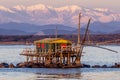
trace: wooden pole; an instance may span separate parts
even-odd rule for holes
[[[80,23],[81,13],[79,13],[79,17],[77,18],[79,18],[78,23],[78,43],[76,44],[80,44]]]
[[[55,35],[56,40],[58,36],[57,37],[58,33],[57,27],[56,26]]]
[[[63,49],[61,45],[61,49],[60,58],[60,63],[62,63],[63,58],[63,54],[62,56],[63,52],[62,54]]]
[[[70,54],[68,52],[68,66],[70,63]]]
[[[57,40],[58,31],[56,26],[55,35],[57,36],[55,36]],[[55,43],[55,55],[56,57],[57,49],[57,43]]]
[[[81,59],[82,53],[84,45],[86,38],[89,26],[91,19],[91,17],[88,22],[87,26],[84,37],[83,38],[81,45],[80,52],[79,57],[80,55],[80,61]]]

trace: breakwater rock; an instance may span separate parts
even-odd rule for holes
[[[11,64],[5,63],[0,63],[0,68],[15,68],[14,64],[10,63]]]
[[[15,65],[11,63],[9,65],[8,63],[0,63],[0,68],[61,68],[61,67],[54,66],[54,64],[47,65],[47,66],[42,63],[22,62]],[[93,66],[87,64],[82,64],[82,66],[80,66],[79,68],[120,68],[120,63],[115,63],[114,65],[111,66],[103,65],[101,66],[101,65],[93,65]],[[78,68],[77,66],[76,68]],[[53,66],[54,66],[54,67]],[[70,68],[70,67],[69,68]],[[74,67],[75,68],[75,67]]]

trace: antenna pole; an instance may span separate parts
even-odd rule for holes
[[[58,31],[56,26],[55,35],[55,36],[57,40]]]
[[[79,17],[77,18],[79,18],[78,25],[78,43],[76,44],[80,44],[80,23],[81,13],[79,13]]]
[[[56,26],[55,33],[55,37],[57,40],[58,35],[57,37],[58,33],[57,27]],[[55,42],[55,54],[56,56],[57,48],[57,44]]]

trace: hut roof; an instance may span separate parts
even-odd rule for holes
[[[63,39],[59,39],[57,40],[50,42],[52,43],[73,43],[71,41]]]
[[[37,43],[68,43],[72,44],[72,42],[68,40],[60,38],[46,38],[41,40],[35,41],[34,40],[35,45]]]

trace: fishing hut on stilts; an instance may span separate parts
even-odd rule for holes
[[[82,40],[80,40],[80,21],[81,13],[79,14],[78,29],[78,41],[76,46],[73,46],[73,43],[70,41],[65,39],[59,38],[57,38],[57,31],[56,34],[56,38],[47,38],[40,40],[34,41],[35,48],[34,50],[28,49],[22,50],[24,51],[20,54],[26,56],[26,62],[30,62],[34,63],[43,64],[42,66],[52,68],[73,68],[82,67],[81,60],[82,53],[85,41],[86,38],[89,25],[91,19],[89,19],[89,20],[85,34]]]

